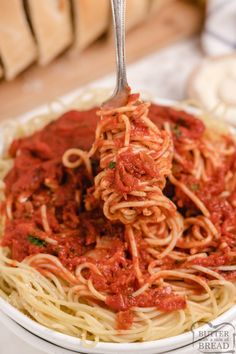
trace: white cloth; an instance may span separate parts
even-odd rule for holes
[[[202,45],[203,49],[207,55],[221,55],[229,53],[236,51],[236,0],[208,0],[207,11],[207,15],[205,24],[205,28],[202,35]]]

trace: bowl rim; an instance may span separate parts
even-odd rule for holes
[[[39,337],[26,329],[6,315],[0,311],[0,324],[4,325],[9,331],[13,332],[16,336],[29,345],[47,354],[83,354],[78,352],[68,350],[70,349],[63,348],[55,344],[49,342]],[[192,345],[190,344],[183,347],[181,347],[172,351],[168,351],[168,353],[179,354],[189,354],[192,350]],[[235,322],[231,324],[235,327]]]
[[[217,318],[198,328],[175,336],[152,341],[143,342],[127,343],[98,342],[95,347],[91,348],[85,347],[81,339],[55,331],[38,323],[24,314],[5,300],[0,297],[0,308],[2,312],[15,322],[31,333],[51,343],[68,350],[72,350],[78,353],[82,352],[85,353],[110,353],[117,350],[117,351],[124,350],[128,353],[143,353],[143,350],[148,350],[163,351],[177,349],[193,343],[201,338],[199,335],[199,330],[203,331],[207,331],[209,323],[215,327],[224,323],[229,323],[236,319],[236,305],[235,305]],[[93,344],[95,342],[89,341],[86,342]]]
[[[31,333],[56,345],[68,350],[72,350],[78,353],[82,352],[87,353],[101,353],[106,354],[116,351],[124,350],[128,353],[143,353],[143,350],[152,351],[162,350],[167,351],[183,347],[192,343],[200,338],[199,335],[199,328],[202,330],[207,329],[208,323],[200,327],[196,330],[189,331],[175,336],[152,341],[128,343],[98,342],[94,348],[85,347],[81,339],[52,330],[38,323],[27,316],[14,307],[1,297],[0,299],[0,308],[2,312]],[[169,99],[159,98],[154,96],[150,99],[155,103],[162,105],[175,106],[178,108],[197,115],[201,112],[199,109],[186,105],[180,106],[176,104],[179,102]],[[234,306],[210,322],[214,326],[232,321],[236,316],[236,304]],[[45,104],[16,118],[17,121],[23,124],[33,118],[35,115],[47,112],[48,108]],[[73,100],[78,93],[77,91],[64,96],[64,102],[67,104]],[[87,341],[88,344],[93,344],[93,341]],[[0,122],[0,127],[4,123]],[[0,137],[0,146],[1,144],[1,135]]]

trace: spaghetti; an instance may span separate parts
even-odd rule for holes
[[[112,110],[100,110],[96,116],[96,109],[85,111],[72,111],[28,137],[14,140],[9,149],[10,159],[3,159],[0,165],[5,167],[1,213],[2,235],[0,259],[0,294],[14,306],[47,327],[86,340],[118,342],[150,341],[179,334],[190,329],[193,323],[212,320],[235,304],[236,250],[236,145],[228,131],[219,132],[210,122],[206,123],[184,111],[142,102],[138,95],[130,95],[127,106]]]

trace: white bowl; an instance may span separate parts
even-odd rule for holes
[[[123,352],[130,354],[158,354],[171,351],[188,345],[199,339],[199,328],[196,330],[187,332],[180,335],[154,341],[131,343],[111,343],[99,342],[96,346],[91,348],[85,347],[80,339],[54,331],[39,324],[22,313],[4,300],[0,298],[0,308],[2,312],[16,322],[26,330],[50,343],[52,343],[64,349],[72,350],[77,353],[104,354],[111,354]],[[214,327],[216,327],[225,323],[232,323],[236,318],[236,305],[211,322]],[[201,331],[205,331],[209,330],[209,326],[207,324],[201,327]]]
[[[32,347],[33,347],[45,353],[50,354],[71,354],[80,353],[77,351],[72,351],[51,343],[45,340],[40,338],[24,328],[7,316],[0,311],[0,321],[7,329],[15,334],[19,339],[23,340]],[[193,344],[188,345],[172,351],[169,351],[164,353],[179,354],[199,354],[199,351],[194,349]],[[114,350],[112,354],[117,354]]]
[[[4,300],[0,298],[0,308],[3,313],[19,324],[18,330],[27,333],[27,338],[30,342],[32,338],[26,330],[39,337],[37,340],[43,339],[49,342],[49,348],[52,343],[63,349],[63,353],[68,353],[64,350],[72,351],[78,353],[87,353],[96,354],[94,353],[110,354],[119,353],[123,351],[128,354],[157,354],[165,352],[169,352],[175,349],[188,345],[193,342],[193,337],[196,342],[199,338],[199,331],[197,330],[187,332],[180,335],[164,339],[154,341],[133,343],[110,343],[100,342],[94,347],[85,347],[80,339],[54,331],[39,324],[23,314]],[[210,323],[215,326],[225,323],[231,323],[236,317],[236,305],[229,310]],[[152,98],[153,102],[164,105],[175,105],[173,101],[164,99]],[[30,112],[18,118],[22,125],[32,117],[32,112]],[[45,111],[46,106],[43,106],[33,111],[34,114],[39,114]],[[192,113],[197,113],[197,110],[192,108],[185,109]],[[206,325],[201,328],[203,330],[207,330],[208,326]],[[66,99],[67,104],[69,100],[69,96],[68,95]],[[72,93],[71,97],[74,98],[75,94]],[[1,145],[1,135],[0,137],[0,147]],[[61,353],[59,351],[55,353]]]

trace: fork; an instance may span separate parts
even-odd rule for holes
[[[130,90],[129,86],[127,82],[126,70],[125,47],[125,10],[126,0],[111,0],[113,19],[114,33],[115,37],[116,55],[116,86],[114,92],[110,98],[102,104],[102,108],[116,108],[124,106],[127,103]]]

